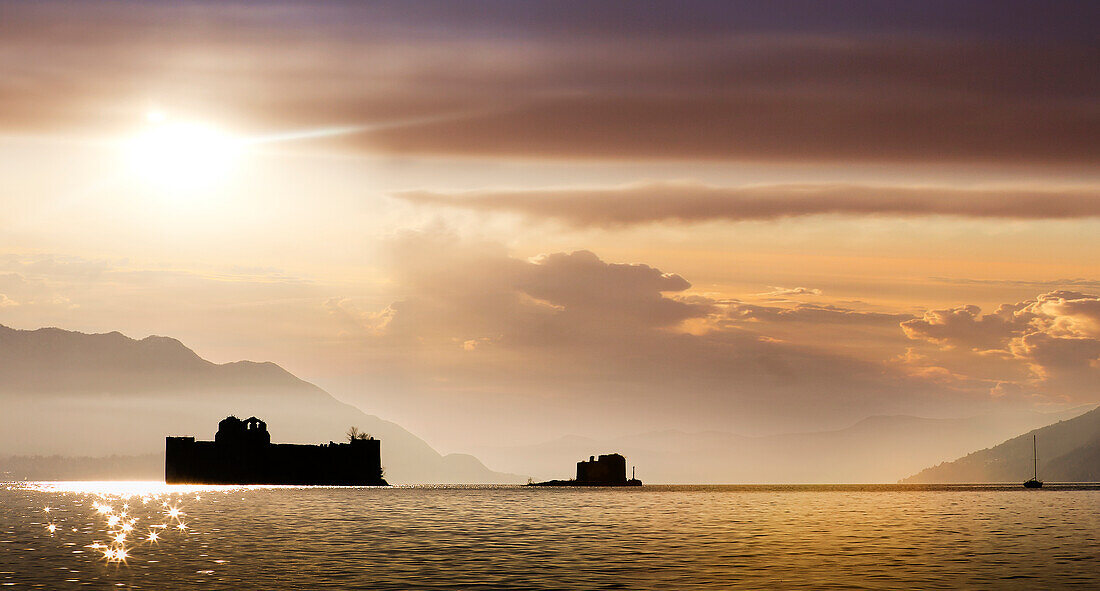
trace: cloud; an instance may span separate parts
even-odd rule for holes
[[[772,291],[763,293],[756,295],[764,297],[775,297],[779,298],[791,296],[818,296],[822,294],[822,290],[802,287],[788,288],[773,286],[769,286]]]
[[[1051,319],[1049,330],[1061,336],[1100,338],[1100,296],[1065,290],[1059,290],[1039,296],[1035,305],[1036,313]]]
[[[922,318],[909,320],[901,323],[902,329],[909,338],[916,340],[926,340],[945,347],[964,347],[977,350],[984,350],[1002,348],[1013,338],[1028,328],[1030,320],[1034,317],[1025,304],[1015,306],[1003,305],[992,314],[981,315],[981,308],[975,305],[969,305],[948,309],[928,310]]]
[[[711,310],[708,305],[669,298],[665,294],[685,291],[692,286],[677,274],[665,273],[644,264],[605,263],[590,251],[577,251],[570,254],[557,253],[540,256],[532,261],[531,272],[519,286],[529,296],[561,307],[563,315],[571,316],[570,322],[603,327],[613,324],[626,327],[665,328],[674,326],[685,319],[702,317]]]
[[[1100,289],[1100,279],[1068,278],[1049,280],[1022,280],[1012,279],[1008,280],[937,277],[929,277],[928,280],[938,283],[961,285],[979,285],[1031,287],[1054,288],[1073,288]]]
[[[838,324],[848,326],[867,324],[892,327],[896,327],[898,323],[913,318],[908,314],[902,314],[862,311],[830,305],[798,304],[792,307],[762,306],[738,302],[728,304],[727,313],[733,319],[763,322],[803,322],[821,324]]]
[[[1068,290],[1056,290],[1038,296],[1034,299],[1012,304],[1001,304],[992,314],[982,314],[980,307],[973,305],[927,311],[923,318],[905,321],[900,325],[912,340],[926,340],[948,347],[960,346],[973,349],[985,349],[1002,347],[1015,337],[1038,332],[1048,333],[1058,336],[1093,338],[1100,337],[1100,296]]]
[[[1033,300],[1001,305],[992,314],[983,314],[978,306],[971,305],[926,312],[922,318],[902,322],[901,327],[910,339],[928,341],[944,349],[976,352],[985,357],[1012,361],[1027,368],[1032,378],[1027,385],[1047,393],[1075,400],[1095,400],[1095,386],[1100,378],[1100,296],[1076,291],[1058,290],[1039,295]],[[953,362],[965,366],[971,360],[965,355],[956,355]]]
[[[511,346],[539,345],[576,340],[600,341],[673,328],[687,319],[705,317],[711,310],[710,303],[668,298],[691,287],[689,283],[678,275],[664,273],[645,264],[606,263],[589,251],[545,254],[526,261],[510,257],[496,244],[467,242],[445,232],[436,237],[409,231],[388,244],[395,279],[408,294],[391,303],[385,316],[385,333],[395,339],[422,342],[433,339],[445,343],[463,343],[485,339],[499,340]]]
[[[866,312],[827,305],[756,306],[695,294],[686,278],[646,264],[609,262],[589,251],[557,252],[519,259],[500,246],[435,231],[404,233],[389,242],[386,269],[395,295],[391,303],[381,308],[350,301],[341,302],[339,313],[358,322],[348,346],[368,352],[362,366],[383,380],[390,375],[403,375],[401,398],[411,408],[461,400],[463,405],[520,421],[568,421],[582,429],[640,424],[661,416],[676,424],[703,424],[716,428],[755,430],[784,424],[787,429],[822,421],[844,422],[867,413],[977,405],[985,393],[963,394],[934,404],[946,391],[936,380],[911,375],[885,362],[882,349],[905,345],[896,325],[910,316]]]
[[[1100,131],[1100,123],[1083,109],[1033,108],[1003,104],[995,109],[981,100],[929,99],[927,103],[894,97],[873,100],[852,96],[822,98],[808,91],[781,91],[764,96],[754,93],[744,96],[732,90],[727,94],[696,96],[590,96],[552,100],[518,101],[509,109],[431,124],[390,129],[352,139],[361,147],[388,153],[522,158],[634,160],[692,160],[774,162],[836,162],[1027,163],[1032,165],[1087,164],[1098,153],[1094,138],[1085,135]],[[1041,120],[1028,122],[1029,114]],[[967,129],[975,121],[977,129]]]
[[[72,256],[61,256],[49,254],[31,255],[9,253],[0,255],[0,269],[18,274],[21,278],[25,276],[77,281],[95,281],[102,278],[105,274],[125,266],[126,260],[113,261]]]
[[[1100,216],[1100,189],[1031,190],[1017,189],[972,189],[849,185],[845,184],[771,185],[719,187],[693,183],[651,183],[611,188],[546,190],[480,191],[452,195],[421,191],[397,193],[396,197],[416,204],[449,206],[477,211],[516,213],[537,220],[551,219],[578,226],[612,227],[670,221],[685,223],[696,223],[716,220],[735,221],[771,220],[808,215],[882,215],[899,216],[944,215],[978,218],[1037,219],[1082,218]]]
[[[1092,38],[1079,30],[1090,17],[1069,7],[1029,13],[1029,28],[976,15],[965,20],[929,6],[912,19],[854,7],[827,18],[814,8],[716,6],[675,17],[662,7],[632,6],[626,19],[620,11],[565,3],[531,8],[480,2],[476,20],[445,5],[368,4],[239,6],[118,2],[105,6],[35,3],[7,6],[0,30],[0,129],[7,131],[115,132],[152,101],[167,110],[201,115],[267,133],[303,128],[418,121],[334,140],[345,149],[378,153],[524,158],[803,161],[982,162],[1091,165],[1097,157],[1100,120],[1094,107],[1099,87]]]

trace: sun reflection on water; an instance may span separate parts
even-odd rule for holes
[[[0,544],[15,543],[12,534],[19,530],[26,531],[28,543],[20,552],[39,552],[34,559],[55,561],[56,571],[68,573],[66,581],[87,584],[106,581],[127,585],[150,576],[157,577],[170,573],[196,574],[216,578],[233,576],[230,561],[216,556],[214,552],[233,551],[211,543],[225,538],[226,524],[238,518],[224,513],[223,506],[252,501],[254,492],[265,498],[270,489],[297,489],[302,487],[251,485],[168,485],[162,482],[2,482],[0,493],[15,493],[14,499],[27,498],[30,503],[5,506],[0,496],[0,524],[10,517],[23,524],[0,528]],[[34,567],[21,572],[0,565],[0,588],[19,578],[48,579],[50,575]],[[0,545],[0,564],[6,556],[3,552],[17,547]],[[32,548],[29,542],[35,538],[49,547]],[[199,567],[212,562],[217,570]]]
[[[196,502],[202,500],[197,490],[230,492],[243,487],[226,486],[222,487],[175,485],[153,482],[44,482],[40,483],[26,483],[22,488],[35,491],[73,495],[78,499],[68,507],[61,504],[43,507],[42,512],[49,521],[44,526],[53,537],[67,533],[64,522],[71,521],[77,526],[91,516],[95,527],[81,533],[77,527],[71,527],[71,533],[93,538],[82,547],[99,553],[101,560],[113,565],[128,565],[128,559],[145,558],[164,542],[178,541],[191,534],[191,528],[183,519],[188,515],[183,509],[183,501],[193,497]],[[141,522],[148,523],[146,535],[137,530]],[[166,532],[177,532],[172,536],[166,537]],[[71,540],[65,545],[75,545]]]

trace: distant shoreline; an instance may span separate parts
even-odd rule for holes
[[[150,486],[221,489],[230,488],[281,489],[330,489],[334,488],[399,490],[404,489],[427,490],[511,490],[522,491],[545,490],[614,490],[651,492],[674,491],[699,491],[760,493],[839,492],[999,492],[1090,491],[1100,491],[1100,482],[1070,483],[1045,483],[1043,489],[1033,490],[1024,489],[1019,483],[922,484],[899,484],[895,483],[865,484],[648,484],[637,486],[566,485],[548,486],[533,486],[525,484],[399,484],[386,487],[361,486],[295,485],[168,485],[162,480],[0,480],[0,486],[20,488],[41,485],[73,484],[76,489],[82,483],[94,483],[101,485],[116,483],[130,486],[147,482]]]

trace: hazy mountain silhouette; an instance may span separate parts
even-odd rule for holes
[[[974,452],[956,460],[925,469],[901,481],[905,483],[969,483],[1002,482],[1021,483],[1032,476],[1032,433],[1037,436],[1040,479],[1050,482],[1100,482],[1100,407],[1082,415],[1022,434],[993,447]]]
[[[51,328],[28,331],[0,327],[0,456],[54,455],[89,456],[162,454],[166,435],[191,435],[211,440],[219,420],[230,414],[263,417],[276,442],[315,443],[341,439],[352,424],[382,440],[382,460],[389,482],[518,482],[526,478],[492,471],[471,455],[460,454],[442,455],[401,427],[341,402],[317,386],[297,378],[274,363],[241,362],[217,364],[204,360],[177,340],[157,336],[136,340],[115,332],[104,334],[87,334]]]
[[[854,483],[893,482],[932,463],[955,457],[977,447],[993,444],[1023,430],[1045,425],[1087,411],[1085,407],[1058,413],[1006,412],[961,419],[934,419],[905,416],[874,416],[841,430],[752,437],[714,431],[690,433],[672,430],[601,440],[569,435],[543,444],[515,447],[474,449],[478,456],[503,470],[524,470],[541,480],[570,474],[576,461],[594,454],[615,451],[625,455],[646,483]]]

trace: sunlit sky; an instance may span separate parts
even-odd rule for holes
[[[904,2],[634,3],[447,3],[11,2],[0,11],[0,325],[176,337],[210,361],[270,360],[369,412],[402,424],[444,451],[504,442],[534,442],[570,433],[594,436],[671,429],[764,433],[841,427],[873,414],[963,416],[1002,407],[1050,409],[1100,400],[1100,77],[1096,3]]]

